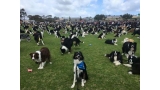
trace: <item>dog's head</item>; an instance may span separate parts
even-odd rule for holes
[[[105,54],[106,57],[113,58],[117,58],[120,54],[121,53],[117,51],[113,51],[109,54]]]
[[[130,46],[129,47],[131,51],[136,51],[136,49],[137,43],[135,42],[130,42]]]
[[[112,42],[114,45],[117,41],[117,39],[115,37],[113,40],[112,38]]]
[[[119,54],[120,56],[120,52],[116,51],[112,51],[110,55],[112,57],[118,57]]]
[[[65,38],[65,36],[61,36],[61,43],[63,43]]]
[[[128,63],[131,64],[140,63],[140,57],[133,56],[129,56],[128,59]]]
[[[42,57],[40,57],[40,53],[35,52],[33,53],[28,54],[30,55],[31,59],[37,63],[41,62],[38,60]]]
[[[84,60],[84,59],[83,55],[81,51],[77,51],[79,52],[74,52],[74,54],[73,59]]]

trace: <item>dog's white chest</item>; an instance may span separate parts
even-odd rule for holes
[[[129,51],[128,54],[131,55],[133,54],[132,51]]]
[[[68,48],[66,46],[62,46],[62,49],[65,49],[67,52]]]

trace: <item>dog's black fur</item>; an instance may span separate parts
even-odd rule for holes
[[[115,45],[116,44],[115,40],[116,42],[116,39],[108,39],[104,42],[107,44],[110,44]]]
[[[61,46],[63,44],[65,37],[66,36],[61,36],[60,40],[61,42]]]
[[[114,57],[117,56],[117,60],[122,64],[123,64],[123,59],[121,54],[119,54],[121,53],[117,51],[113,51],[109,54],[105,54],[105,56],[109,58],[112,63],[114,62]]]
[[[125,42],[122,47],[122,53],[129,54],[128,52],[132,49],[133,49],[132,55],[133,54],[135,54],[137,48],[135,47],[137,47],[137,43],[135,42]]]
[[[132,74],[136,74],[140,75],[140,57],[130,56],[129,55],[128,62],[130,65],[131,63],[131,70],[128,71]]]
[[[53,31],[57,34],[57,38],[60,38],[61,36],[60,32],[57,30]]]
[[[80,41],[80,39],[76,37],[75,36],[72,40],[74,45],[77,46],[78,45],[79,47],[80,43],[85,43],[82,41]]]
[[[37,43],[39,43],[41,39],[42,41],[43,39],[42,35],[40,31],[35,31],[34,35],[33,33],[34,39],[36,42]]]
[[[63,43],[61,43],[62,45],[60,48],[62,54],[63,54],[68,51],[66,51],[66,50],[61,47],[65,46],[67,48],[69,53],[71,52],[71,48],[73,45],[73,40],[67,37],[67,38],[64,39]]]
[[[100,33],[98,37],[98,38],[102,38],[101,37],[103,34],[104,33]]]
[[[137,34],[140,35],[140,30],[133,30],[135,31],[131,34],[134,36]]]

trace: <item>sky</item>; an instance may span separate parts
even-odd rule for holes
[[[140,13],[140,0],[20,0],[20,9],[23,8],[24,8],[27,13],[27,15],[47,15],[52,15],[53,18],[54,16],[61,17],[80,17],[81,15],[82,19],[84,17],[93,17],[98,14],[111,15],[122,15],[126,13],[127,13],[134,15],[138,15],[136,14]]]

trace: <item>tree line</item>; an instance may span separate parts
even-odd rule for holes
[[[31,20],[40,21],[41,22],[46,21],[53,22],[59,19],[59,17],[54,16],[53,18],[52,15],[43,16],[45,15],[42,16],[38,15],[27,15],[27,13],[23,7],[21,10],[20,8],[20,16],[21,20],[25,20],[25,17],[28,17],[30,21]],[[106,17],[107,19],[107,16],[103,14],[97,14],[96,16],[95,14],[94,20],[105,20]],[[119,16],[123,19],[123,20],[132,19],[133,15],[127,13],[125,14]],[[68,19],[70,22],[71,18],[70,15]],[[81,15],[79,19],[80,21],[84,19],[81,18]],[[139,16],[141,15],[139,14],[138,14]],[[108,16],[110,16],[109,14]]]

